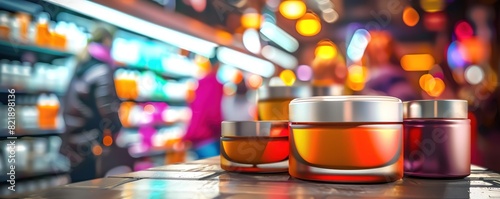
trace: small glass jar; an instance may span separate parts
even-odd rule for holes
[[[222,121],[221,153],[221,168],[228,171],[241,172],[271,173],[278,172],[284,172],[288,171],[289,143],[288,139],[289,133],[287,121],[237,121],[233,122],[227,121]]]
[[[394,97],[374,96],[322,96],[316,97],[296,99],[290,103],[290,139],[291,147],[289,163],[289,172],[291,176],[302,179],[320,181],[347,183],[369,183],[390,182],[403,178],[403,155],[402,104],[400,100]]]
[[[258,93],[258,119],[263,121],[276,120],[288,120],[289,112],[289,103],[295,98],[308,97],[312,96],[311,86],[263,86],[259,88]]]
[[[404,161],[405,175],[420,177],[437,178],[461,178],[470,175],[470,149],[471,142],[470,121],[468,118],[467,101],[463,100],[417,100],[404,103],[404,148],[405,159]]]

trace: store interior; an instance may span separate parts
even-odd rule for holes
[[[500,172],[499,146],[500,136],[500,95],[498,86],[500,1],[492,0],[467,1],[455,0],[415,0],[411,1],[389,0],[374,1],[364,0],[152,0],[5,0],[0,2],[0,141],[0,182],[8,180],[8,136],[16,136],[16,181],[19,193],[35,191],[75,182],[69,174],[72,168],[71,158],[60,153],[68,131],[68,120],[64,116],[66,104],[75,102],[67,94],[79,89],[70,84],[80,69],[82,53],[88,51],[96,29],[104,28],[112,34],[111,60],[112,79],[119,102],[114,112],[119,116],[120,128],[102,130],[99,137],[78,153],[85,153],[95,157],[95,178],[143,170],[154,167],[195,160],[205,157],[187,137],[186,132],[200,130],[202,124],[193,124],[193,115],[209,112],[217,122],[258,120],[258,90],[270,86],[287,86],[308,85],[315,88],[315,95],[382,95],[398,97],[401,101],[424,99],[467,99],[471,126],[471,163]],[[7,125],[10,120],[9,95],[15,93],[15,127]],[[8,194],[7,184],[0,184],[0,195]],[[96,126],[108,125],[106,119]],[[208,82],[211,75],[218,81]],[[210,132],[219,138],[221,132]],[[9,134],[13,128],[16,135]]]

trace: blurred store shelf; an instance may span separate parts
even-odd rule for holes
[[[15,90],[15,95],[33,95],[48,94],[52,94],[52,93],[60,97],[64,96],[64,93],[62,92],[51,90],[34,90],[22,89],[18,89],[14,88]],[[0,94],[10,94],[8,90],[9,88],[0,87]]]
[[[29,172],[18,172],[16,175],[16,180],[20,181],[23,180],[29,180],[37,178],[41,178],[45,177],[52,176],[60,175],[68,173],[70,171],[56,171],[50,170],[52,171],[47,171]],[[8,176],[2,175],[0,177],[0,181],[5,182],[8,178]]]
[[[10,135],[8,129],[1,129],[0,132],[0,138],[13,137],[21,138],[22,137],[42,137],[46,136],[59,135],[63,133],[65,131],[61,130],[52,130],[32,129],[16,129],[14,130],[15,134],[14,135]]]
[[[44,55],[42,56],[37,56],[40,61],[45,62],[49,62],[55,59],[73,56],[74,54],[68,52],[50,48],[37,46],[32,44],[18,43],[20,42],[12,41],[0,40],[0,54],[3,56],[18,57],[26,52],[31,52],[37,55]]]
[[[130,155],[134,158],[140,158],[153,157],[160,156],[164,156],[169,152],[165,149],[152,149],[144,152],[130,153]]]

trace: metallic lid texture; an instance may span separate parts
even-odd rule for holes
[[[408,101],[403,103],[404,109],[404,118],[438,118],[461,119],[468,119],[468,105],[466,100],[458,100],[452,99],[450,100],[420,100]]]
[[[395,97],[381,96],[366,96],[360,95],[356,96],[322,96],[296,99],[292,100],[289,106],[289,116],[290,122],[403,122],[403,109],[401,100]]]
[[[299,86],[261,86],[258,91],[258,95],[260,100],[270,99],[291,98],[309,97],[312,96],[312,90],[310,86],[306,85],[303,85]]]
[[[222,136],[231,136],[252,137],[273,137],[288,136],[288,121],[284,120],[277,120],[275,121],[224,121],[221,123],[222,131]]]
[[[344,86],[342,85],[334,85],[330,86],[313,86],[312,89],[312,95],[315,96],[337,96],[342,95],[344,88]]]

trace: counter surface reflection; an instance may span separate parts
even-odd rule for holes
[[[225,172],[219,166],[219,157],[216,157],[197,161],[153,168],[148,170],[66,185],[48,190],[27,195],[12,197],[33,198],[78,198],[92,199],[109,198],[209,198],[271,198],[275,199],[296,198],[496,198],[500,197],[500,174],[475,166],[471,167],[471,175],[463,179],[446,180],[424,179],[406,177],[393,183],[375,184],[339,184],[304,181],[290,177],[287,173],[277,174],[246,174]]]

